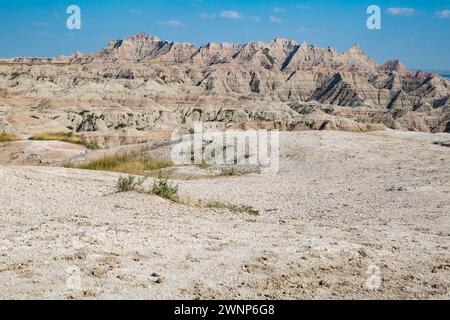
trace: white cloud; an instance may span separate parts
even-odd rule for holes
[[[284,8],[280,8],[276,7],[278,8],[274,8],[274,12],[277,13],[282,13],[286,12],[286,9]]]
[[[161,26],[165,26],[173,28],[181,27],[183,25],[182,22],[181,22],[177,20],[169,20],[165,21],[162,21],[158,22],[158,25]]]
[[[231,11],[223,11],[218,15],[222,18],[233,19],[240,19],[243,17],[238,13],[240,12],[229,10]]]
[[[218,17],[226,19],[242,19],[245,17],[238,12],[234,10],[226,10],[217,14],[213,13],[213,14],[204,13],[200,14],[201,19],[214,19]],[[258,17],[253,16],[249,18],[251,19],[250,20],[254,21],[258,21],[261,19]]]
[[[392,7],[387,9],[387,13],[390,15],[401,16],[412,16],[416,14],[417,14],[417,12],[416,10],[412,8],[396,7]]]
[[[450,10],[446,9],[447,10],[444,10],[436,12],[436,16],[439,18],[443,19],[450,18]]]
[[[277,17],[273,16],[271,16],[270,18],[269,16],[269,21],[272,23],[282,23],[283,21],[283,20]]]

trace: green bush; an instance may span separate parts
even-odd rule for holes
[[[305,120],[305,125],[307,126],[311,129],[314,129],[312,128],[316,125],[316,121],[315,120],[307,119],[309,120]]]
[[[168,180],[161,177],[159,177],[154,183],[151,190],[152,193],[161,197],[174,201],[178,199],[178,195],[179,187],[178,185],[173,185],[168,182]]]
[[[117,192],[122,192],[139,191],[139,190],[143,183],[145,179],[144,178],[140,178],[138,179],[134,176],[122,177],[121,175],[118,180],[116,188],[117,188]]]

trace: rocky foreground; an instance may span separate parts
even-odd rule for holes
[[[343,298],[407,298],[422,299],[449,298],[450,242],[450,149],[446,143],[450,136],[387,131],[375,133],[319,132],[291,132],[282,134],[281,172],[275,176],[260,174],[185,181],[180,181],[181,196],[185,198],[221,201],[252,206],[260,210],[259,216],[214,209],[200,209],[174,203],[155,196],[137,193],[115,193],[116,174],[45,167],[0,167],[0,298],[51,298],[74,299],[136,298],[152,299],[172,298],[248,298],[252,299]]]
[[[89,54],[77,53],[69,57],[3,59],[0,63],[0,130],[24,135],[43,130],[73,131],[93,136],[100,144],[114,145],[145,140],[148,131],[169,130],[180,126],[191,127],[193,121],[201,120],[219,128],[240,125],[292,131],[315,130],[372,131],[387,128],[431,132],[450,132],[450,81],[436,74],[408,71],[399,61],[393,60],[381,65],[374,62],[356,45],[346,52],[338,52],[332,48],[324,48],[284,39],[275,39],[272,43],[253,42],[245,44],[210,43],[199,47],[186,43],[163,41],[153,36],[139,34],[123,40],[113,40],[100,52]]]

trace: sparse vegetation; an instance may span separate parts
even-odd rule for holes
[[[9,134],[3,131],[4,132],[0,132],[0,142],[9,142],[18,140],[18,137],[12,134]]]
[[[84,110],[80,112],[74,112],[81,116],[85,116],[83,115],[88,114],[92,111],[86,110]]]
[[[29,140],[44,141],[48,141],[55,140],[67,142],[77,144],[81,144],[81,140],[80,137],[76,136],[71,133],[57,132],[59,133],[43,133],[37,134],[32,136]]]
[[[259,215],[259,210],[253,207],[249,206],[242,205],[240,206],[232,204],[215,201],[211,202],[208,202],[205,207],[215,209],[230,210],[228,211],[239,213],[247,213],[251,215]]]
[[[160,170],[172,166],[172,162],[163,160],[157,160],[150,156],[144,154],[140,154],[136,152],[129,152],[131,153],[116,154],[102,157],[102,158],[85,163],[79,164],[67,164],[66,167],[88,170],[107,171],[138,175],[142,175],[146,174],[146,171],[151,171]]]
[[[138,177],[131,175],[126,177],[120,176],[117,182],[116,187],[117,192],[129,192],[133,191],[145,193],[149,193],[180,204],[196,208],[205,208],[223,210],[227,210],[236,213],[245,213],[256,216],[260,214],[259,210],[251,206],[241,205],[237,205],[216,201],[203,202],[200,200],[184,199],[180,199],[179,194],[179,186],[171,183],[160,174],[158,178],[154,182],[149,192],[146,192],[142,186],[147,177]]]
[[[234,176],[241,175],[235,168],[231,167],[227,168],[223,168],[221,171],[220,177],[221,176]]]
[[[167,179],[163,178],[160,176],[154,183],[150,191],[154,194],[169,200],[175,201],[179,201],[178,195],[179,187],[180,186],[171,184]]]
[[[315,120],[307,119],[309,120],[305,120],[305,122],[304,122],[306,126],[307,126],[311,129],[313,129],[316,124],[316,121]]]
[[[82,136],[81,135],[82,143],[87,149],[96,150],[101,149],[101,146],[97,144],[98,143],[93,140],[89,140],[84,138],[86,137]]]
[[[116,186],[117,192],[141,191],[145,178],[139,178],[129,175],[131,176],[125,177],[120,176],[119,178]]]
[[[76,135],[71,132],[65,133],[67,132],[59,132],[57,133],[43,133],[37,134],[31,137],[30,140],[41,141],[60,141],[75,144],[82,145],[89,149],[94,149],[92,150],[100,149],[100,147],[95,141],[87,139],[84,135]]]
[[[14,72],[11,74],[11,79],[15,79],[22,75],[24,73]]]
[[[122,129],[127,127],[127,125],[123,123],[119,123],[119,124],[115,126],[116,131],[117,130]]]
[[[186,204],[180,201],[178,196],[179,186],[172,184],[165,178],[160,175],[158,179],[155,180],[149,192],[145,193],[150,193],[169,200],[177,202],[181,204]],[[120,176],[117,182],[116,188],[118,192],[131,192],[129,191],[145,192],[142,186],[146,179],[146,177],[142,177],[138,178],[136,176],[130,175],[126,177]]]

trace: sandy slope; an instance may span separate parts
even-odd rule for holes
[[[12,164],[16,165],[18,164],[22,165],[27,164],[29,165],[42,163],[53,164],[61,162],[79,156],[81,157],[85,155],[86,148],[80,145],[66,143],[59,141],[42,141],[20,140],[14,142],[4,143],[0,143],[0,164]]]
[[[0,166],[0,298],[190,298],[450,298],[450,148],[434,145],[433,139],[448,139],[448,136],[389,132],[368,134],[356,134],[341,132],[308,132],[304,133],[282,133],[282,169],[278,176],[255,175],[180,182],[182,196],[200,199],[214,199],[237,204],[253,205],[261,210],[260,216],[205,209],[196,209],[172,203],[154,196],[134,193],[119,194],[113,193],[117,175],[113,174],[40,167]],[[366,283],[376,283],[379,277],[382,281],[379,290],[370,290]]]

